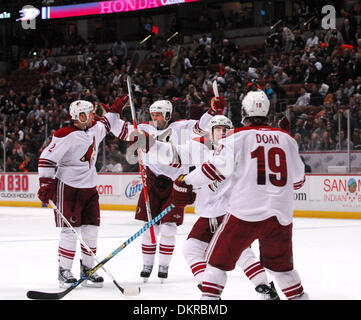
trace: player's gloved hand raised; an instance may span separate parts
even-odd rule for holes
[[[191,204],[195,201],[196,197],[196,195],[193,191],[193,189],[192,185],[189,185],[184,182],[185,175],[181,175],[175,180],[173,184],[172,197],[173,202],[176,206],[180,206],[182,207]]]
[[[101,105],[106,109],[107,112],[118,113],[122,118],[122,114],[123,110],[129,99],[129,95],[125,94],[116,99],[113,105],[111,106],[110,107],[104,104]]]
[[[222,114],[226,106],[226,101],[223,97],[219,96],[217,97],[213,97],[210,102],[210,106],[209,113],[214,116],[215,115],[217,115]]]
[[[38,197],[43,203],[48,204],[49,200],[52,200],[55,204],[56,202],[56,197],[57,191],[56,193],[57,185],[57,181],[56,179],[48,178],[39,178],[39,181],[40,187],[38,191]]]
[[[279,128],[288,132],[290,131],[290,122],[286,116],[284,116],[279,120],[278,124]]]
[[[139,130],[134,130],[129,136],[129,140],[130,142],[129,146],[132,146],[132,149],[136,149],[140,148],[143,152],[147,153],[151,147],[155,144],[155,140],[154,137],[147,132],[142,130],[138,131]]]

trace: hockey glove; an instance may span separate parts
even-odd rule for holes
[[[116,99],[115,103],[110,107],[104,104],[101,105],[106,109],[107,112],[116,113],[118,113],[122,118],[122,114],[123,110],[129,99],[128,95],[124,94]]]
[[[192,185],[189,185],[184,182],[184,175],[182,175],[179,177],[174,181],[172,193],[172,197],[173,203],[177,206],[184,207],[184,206],[192,204],[195,200],[196,199],[196,195],[193,191],[193,189]]]
[[[46,178],[39,178],[39,181],[40,187],[38,191],[38,197],[43,203],[48,204],[49,200],[52,200],[55,204],[56,202],[56,197],[57,181],[56,179]]]
[[[213,116],[216,115],[223,114],[223,112],[226,106],[226,101],[223,97],[219,96],[217,97],[213,97],[210,102],[210,107],[208,112]]]
[[[284,116],[279,120],[278,124],[279,128],[288,132],[290,131],[290,122],[286,116]]]

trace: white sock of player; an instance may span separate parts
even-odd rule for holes
[[[164,266],[169,266],[173,253],[175,247],[177,227],[175,223],[165,223],[160,225],[160,233],[161,235],[159,249],[159,265]]]
[[[255,254],[251,248],[251,246],[243,251],[240,257],[237,262],[237,265],[241,267],[248,278],[255,286],[256,287],[261,284],[264,284],[269,285],[269,284],[265,270],[258,259],[257,259]]]
[[[287,272],[275,272],[270,270],[270,273],[275,276],[275,278],[280,288],[288,300],[308,300],[309,298],[307,293],[305,293],[298,273],[296,270],[292,270]]]
[[[226,272],[220,269],[214,267],[208,264],[205,271],[203,275],[202,290],[202,295],[201,300],[219,300],[223,291],[225,285],[227,280],[227,276]]]
[[[82,225],[81,228],[81,236],[86,245],[90,248],[95,255],[97,250],[97,245],[98,233],[99,227],[94,225]],[[81,246],[81,250],[82,264],[87,267],[89,268],[93,267],[94,262],[94,258],[92,254],[82,245]]]
[[[153,266],[154,264],[156,249],[157,244],[155,243],[153,244],[151,240],[150,230],[148,229],[143,235],[141,244],[142,248],[143,264],[149,266]],[[159,227],[158,225],[154,225],[154,230],[155,236],[157,236],[159,232]]]
[[[58,256],[59,262],[59,266],[65,269],[71,270],[76,250],[77,242],[77,238],[73,231],[69,228],[67,227],[63,227],[60,232],[59,241]],[[74,228],[78,233],[79,229],[80,228]]]
[[[205,251],[208,245],[208,243],[199,240],[194,238],[190,238],[185,241],[183,248],[183,254],[197,282],[200,284],[202,283],[203,276],[206,266],[205,255]]]

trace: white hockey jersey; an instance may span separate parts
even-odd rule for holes
[[[207,112],[198,120],[181,120],[170,123],[165,129],[162,130],[156,129],[152,122],[140,123],[137,127],[139,131],[142,130],[147,132],[154,137],[175,145],[184,144],[196,136],[201,136],[206,134],[208,123],[213,116]],[[142,161],[144,166],[149,168],[156,176],[163,175],[168,177],[173,180],[177,179],[181,174],[185,174],[189,172],[189,165],[181,164],[183,165],[164,163],[153,157],[149,157],[149,155],[142,152]],[[134,129],[133,125],[127,122],[121,120],[122,126],[117,136],[121,139],[128,140],[130,134]]]
[[[38,172],[40,177],[57,178],[69,186],[79,188],[90,188],[95,187],[98,183],[98,178],[95,166],[97,155],[99,145],[108,132],[120,132],[122,125],[120,122],[119,115],[115,113],[108,113],[101,120],[95,121],[93,126],[85,131],[78,129],[72,125],[61,128],[55,133],[50,143],[43,151],[40,156],[38,163]]]
[[[230,132],[225,139],[220,140],[221,145],[212,157],[185,178],[185,182],[192,185],[195,189],[215,181],[222,181],[230,179],[231,187],[231,192],[228,209],[231,214],[242,220],[255,222],[264,220],[275,215],[281,225],[287,225],[292,222],[293,210],[293,190],[301,187],[305,180],[305,172],[304,165],[299,155],[297,143],[287,132],[267,126],[258,126],[256,127],[244,127]]]
[[[179,163],[192,166],[200,166],[212,156],[214,152],[214,149],[208,136],[194,138],[186,143],[186,144],[174,146],[166,143],[158,142],[150,149],[149,154],[157,158],[161,162],[174,164]],[[209,185],[204,185],[194,190],[197,195],[195,203],[195,213],[201,217],[208,218],[215,218],[223,215],[227,213],[227,205],[229,201],[230,193],[230,179],[221,182],[213,181]]]

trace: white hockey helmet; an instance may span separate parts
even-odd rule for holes
[[[150,113],[155,112],[161,112],[165,120],[170,120],[172,116],[173,107],[171,102],[167,100],[159,100],[155,102],[149,107],[149,111]]]
[[[76,100],[70,104],[69,111],[70,115],[72,120],[76,120],[80,121],[80,114],[84,112],[87,118],[88,119],[84,122],[87,122],[89,118],[90,113],[94,110],[94,107],[92,103],[88,101],[82,100]]]
[[[230,130],[231,128],[232,130],[233,126],[232,122],[230,119],[223,115],[214,115],[210,120],[208,124],[208,128],[209,132],[212,132],[213,127],[218,126],[228,126]]]
[[[269,109],[270,105],[270,102],[267,96],[264,91],[250,91],[245,97],[242,102],[242,121],[244,124],[244,120],[251,117],[263,117],[267,118],[268,116]]]

